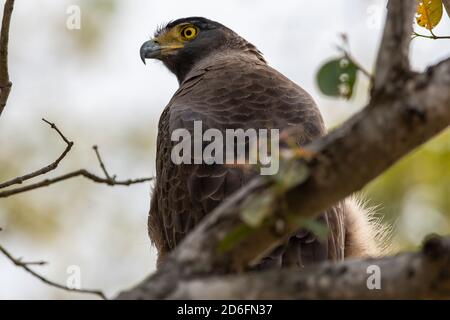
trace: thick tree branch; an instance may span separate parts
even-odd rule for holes
[[[447,14],[450,18],[450,0],[444,0],[442,1],[446,12],[447,12]]]
[[[373,86],[373,95],[375,95],[381,90],[389,92],[395,92],[395,89],[403,84],[404,75],[410,72],[409,57],[409,46],[413,29],[413,19],[417,1],[405,0],[388,1],[388,12],[383,35],[377,58],[375,80]]]
[[[408,50],[411,34],[415,1],[396,0],[389,2],[389,12],[378,59],[374,95],[368,106],[330,134],[313,142],[305,148],[314,157],[299,161],[307,169],[308,175],[306,180],[288,188],[279,200],[285,204],[283,210],[274,206],[272,213],[260,227],[249,230],[241,218],[241,212],[250,199],[264,198],[278,179],[256,178],[206,217],[202,222],[166,259],[156,274],[149,277],[133,289],[121,294],[118,298],[145,299],[165,298],[176,289],[181,279],[188,280],[202,275],[226,273],[245,269],[299,227],[298,220],[294,217],[311,218],[361,188],[388,168],[402,157],[450,125],[450,58],[430,68],[424,74],[415,74],[409,71]],[[220,250],[224,241],[229,235],[243,230],[247,233],[226,250]]]
[[[11,90],[12,84],[9,77],[8,64],[8,53],[9,33],[11,18],[13,10],[14,4],[14,0],[6,0],[4,7],[1,30],[0,37],[0,117],[5,107]]]
[[[450,239],[431,238],[425,244],[422,251],[417,253],[406,253],[395,256],[378,259],[356,260],[349,260],[337,263],[328,262],[323,264],[307,268],[299,272],[298,268],[268,271],[218,277],[203,278],[179,282],[175,290],[167,294],[165,298],[174,299],[321,299],[450,299]],[[370,290],[368,284],[373,286]],[[379,275],[379,279],[374,278]]]

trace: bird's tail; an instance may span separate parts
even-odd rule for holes
[[[376,211],[376,207],[368,207],[362,198],[357,196],[351,196],[345,200],[344,205],[345,237],[345,258],[352,257],[377,257],[389,254],[392,250],[391,243],[392,228],[382,223],[381,219]]]

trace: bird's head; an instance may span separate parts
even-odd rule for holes
[[[242,38],[230,29],[217,22],[201,17],[192,17],[179,19],[159,28],[155,33],[154,38],[144,43],[140,49],[140,57],[145,64],[145,59],[157,59],[162,61],[168,68],[172,72],[176,75],[181,84],[187,74],[196,63],[211,54],[220,51],[231,49],[243,50],[257,56],[260,60],[264,61],[261,53],[251,44]]]

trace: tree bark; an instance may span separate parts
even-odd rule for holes
[[[169,299],[263,299],[267,300],[284,299],[435,299],[450,299],[450,239],[432,238],[426,242],[421,252],[415,253],[407,253],[381,259],[351,260],[335,263],[329,262],[302,270],[297,268],[247,274],[195,279],[178,283],[176,289],[165,297]]]
[[[14,6],[14,0],[6,0],[4,8],[1,28],[0,37],[0,117],[5,107],[11,90],[12,84],[9,78],[8,63],[8,53],[9,33],[11,18]]]

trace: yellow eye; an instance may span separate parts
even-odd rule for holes
[[[195,38],[197,36],[198,30],[196,27],[192,26],[187,26],[181,30],[181,35],[184,39],[185,40],[191,40]]]

